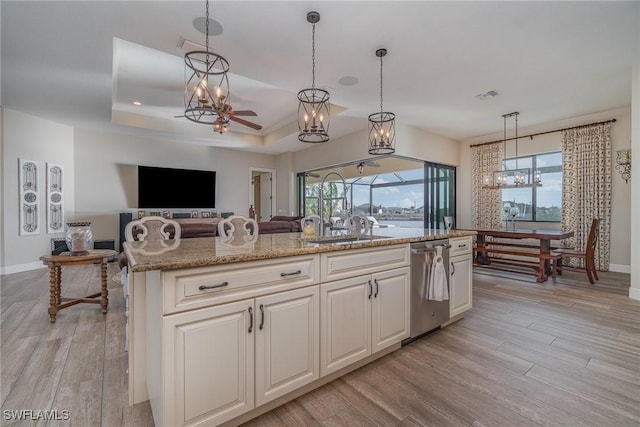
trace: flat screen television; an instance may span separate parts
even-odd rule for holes
[[[215,208],[216,171],[193,170],[142,166],[138,166],[138,208]]]

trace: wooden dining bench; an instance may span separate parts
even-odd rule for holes
[[[548,254],[523,250],[511,249],[504,249],[493,247],[485,247],[480,248],[476,247],[474,251],[488,254],[483,258],[489,263],[475,263],[479,266],[487,266],[493,263],[498,263],[522,267],[529,267],[535,270],[538,281],[543,281],[545,277],[546,260],[551,268],[551,277],[556,279],[558,272],[557,265],[559,260],[561,260],[561,255],[552,253]],[[539,260],[534,263],[506,258],[492,257],[489,254],[499,254],[516,256],[521,257],[536,258]],[[506,246],[512,248],[518,247],[536,249],[540,247],[532,245],[505,244],[501,242],[490,242],[492,246]],[[508,268],[500,268],[503,270],[521,272]]]

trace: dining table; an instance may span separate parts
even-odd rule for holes
[[[568,231],[545,229],[522,229],[505,227],[507,228],[488,229],[482,228],[470,229],[477,233],[476,250],[476,263],[479,265],[491,265],[492,259],[488,254],[493,250],[488,246],[500,245],[507,246],[515,249],[500,251],[504,254],[521,255],[534,255],[540,260],[536,269],[537,281],[542,282],[546,281],[552,269],[551,260],[553,259],[551,242],[553,241],[566,239],[574,236],[574,231]],[[506,241],[488,242],[487,237],[502,239],[513,239],[517,240],[528,239],[538,240],[539,245]],[[517,248],[526,248],[530,251],[522,251]]]

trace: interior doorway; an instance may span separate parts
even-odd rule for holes
[[[256,221],[269,221],[273,216],[275,209],[275,170],[271,169],[250,168],[250,198],[249,205],[254,207]]]

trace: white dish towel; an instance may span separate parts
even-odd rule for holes
[[[424,257],[425,257],[423,265],[423,285],[420,290],[419,295],[420,293],[420,299],[424,298],[428,300],[429,285],[432,273],[433,259],[434,258],[433,253],[429,251],[424,251]]]
[[[443,262],[442,251],[442,246],[436,246],[436,255],[433,259],[431,273],[429,279],[429,287],[427,299],[429,300],[442,301],[448,300],[449,296],[446,270]]]

